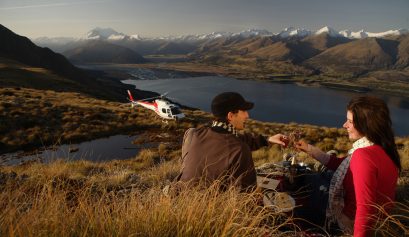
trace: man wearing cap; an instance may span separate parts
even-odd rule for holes
[[[211,126],[197,128],[192,130],[187,150],[182,158],[183,159],[182,172],[179,179],[181,181],[208,186],[217,180],[221,182],[221,188],[225,189],[229,186],[233,185],[243,191],[251,192],[256,186],[256,174],[251,152],[271,143],[276,143],[281,145],[285,145],[283,141],[284,136],[280,134],[275,135],[268,138],[260,135],[254,136],[248,133],[240,134],[236,131],[243,130],[245,121],[249,116],[247,111],[253,108],[254,104],[245,100],[239,93],[233,92],[225,92],[216,96],[212,101],[211,108],[214,118]]]

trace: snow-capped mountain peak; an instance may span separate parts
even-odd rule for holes
[[[213,32],[209,34],[205,34],[197,35],[197,38],[202,40],[203,39],[214,39],[222,37],[228,37],[232,35],[233,34],[229,32],[225,32],[221,31],[219,32]]]
[[[383,37],[391,35],[400,35],[409,33],[409,31],[405,29],[391,30],[387,30],[389,31],[375,33],[369,32],[367,32],[362,29],[362,30],[355,32],[353,32],[349,30],[343,30],[338,33],[343,36],[348,38],[359,39],[370,37],[382,38]]]
[[[272,34],[272,33],[266,30],[262,29],[246,29],[248,30],[240,31],[242,32],[232,34],[232,36],[250,37],[253,36],[271,36]]]
[[[175,36],[170,36],[155,38],[157,39],[175,41],[191,41],[204,40],[215,39],[223,37],[229,37],[233,34],[229,32],[218,31],[220,32],[214,32],[206,34],[187,35]]]
[[[368,35],[364,30],[356,31],[358,32],[353,32],[349,30],[343,30],[339,32],[339,34],[347,38],[364,38],[368,37]]]
[[[339,37],[340,35],[337,31],[332,28],[328,26],[325,26],[323,27],[317,31],[316,30],[315,35],[318,35],[323,33],[327,33],[329,36],[334,37]]]
[[[100,28],[98,27],[93,29],[87,33],[85,38],[88,39],[110,40],[121,40],[127,37],[126,35],[122,33],[118,33],[118,32],[110,28]]]
[[[277,35],[283,38],[292,37],[303,37],[307,36],[311,34],[311,31],[301,28],[302,29],[297,28],[297,29],[293,27],[288,27],[281,31],[280,33],[276,34]]]
[[[369,38],[370,37],[384,37],[390,35],[400,35],[409,33],[409,31],[405,29],[399,29],[397,30],[390,30],[383,32],[376,33],[366,32]]]
[[[138,34],[134,34],[130,36],[130,39],[138,40],[142,40],[143,38]]]

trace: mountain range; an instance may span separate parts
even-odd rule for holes
[[[315,31],[310,31],[305,29],[287,28],[280,32],[273,34],[265,30],[251,29],[237,33],[215,32],[209,34],[181,36],[177,37],[145,38],[135,35],[130,36],[116,31],[112,29],[96,28],[88,32],[83,38],[70,41],[66,38],[56,39],[44,38],[33,40],[36,44],[61,53],[73,63],[142,63],[147,61],[143,57],[150,55],[187,55],[189,61],[224,66],[232,66],[247,67],[267,73],[279,73],[301,75],[324,75],[334,77],[351,78],[360,77],[376,71],[394,71],[386,75],[393,78],[394,73],[405,80],[409,80],[409,36],[408,31],[404,29],[373,33],[363,31],[353,32],[347,30],[339,31],[327,26]],[[374,73],[378,77],[385,73]]]
[[[327,33],[334,37],[344,37],[354,39],[360,39],[370,37],[384,37],[390,35],[400,35],[409,33],[407,29],[388,30],[388,31],[373,33],[375,32],[369,32],[362,30],[355,32],[348,30],[344,30],[338,31],[328,26],[325,26],[316,31],[313,31],[301,28],[288,27],[277,33],[273,33],[267,30],[261,29],[248,29],[237,33],[225,32],[222,31],[205,34],[187,35],[175,36],[153,37],[152,38],[146,37],[142,37],[138,34],[128,35],[118,32],[111,28],[103,28],[97,27],[86,33],[84,37],[77,38],[63,37],[52,38],[42,37],[33,39],[33,42],[47,44],[54,43],[58,43],[62,44],[68,41],[77,41],[94,39],[115,41],[118,40],[153,40],[182,41],[194,41],[209,40],[224,37],[233,37],[238,36],[242,37],[265,36],[279,36],[283,38],[292,37],[305,37],[311,35],[318,35],[322,33]]]
[[[407,34],[409,31],[405,29],[393,30],[389,30],[384,32],[374,33],[364,31],[354,32],[347,30],[337,31],[330,27],[326,26],[318,30],[314,31],[290,27],[285,29],[278,33],[272,33],[266,30],[254,29],[250,29],[236,33],[224,32],[214,32],[207,34],[173,36],[150,38],[141,37],[137,34],[131,35],[120,33],[110,28],[95,28],[86,33],[84,37],[78,38],[60,37],[54,38],[42,37],[33,39],[34,43],[40,46],[49,48],[56,52],[62,53],[82,46],[91,40],[99,40],[122,46],[130,49],[141,55],[158,54],[185,54],[193,52],[204,44],[215,40],[224,39],[228,41],[241,40],[258,37],[269,37],[277,39],[286,40],[296,38],[303,38],[311,36],[318,35],[325,33],[334,38],[361,39],[369,37],[385,37],[393,35],[397,36]]]
[[[212,64],[225,65],[238,65],[247,66],[253,64],[260,68],[264,67],[267,68],[266,72],[283,73],[285,74],[292,73],[304,75],[324,75],[334,77],[352,78],[361,76],[377,70],[403,70],[407,81],[409,81],[409,66],[408,61],[409,43],[409,34],[395,35],[389,35],[381,38],[369,37],[361,39],[353,39],[335,36],[333,31],[325,31],[319,34],[311,34],[304,37],[291,37],[283,38],[279,36],[260,36],[248,38],[221,38],[203,42],[198,49],[190,55],[197,60]]]

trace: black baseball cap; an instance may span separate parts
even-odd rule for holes
[[[254,107],[254,103],[246,101],[239,93],[235,92],[225,92],[216,96],[212,101],[211,108],[212,112],[215,117],[224,118],[227,116],[228,112],[230,112],[240,110],[246,111],[251,109]]]

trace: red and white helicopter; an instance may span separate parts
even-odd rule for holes
[[[175,105],[164,99],[164,95],[159,96],[145,99],[141,100],[134,100],[132,95],[130,91],[128,90],[127,90],[129,97],[129,101],[131,102],[131,106],[133,107],[137,105],[140,105],[148,109],[152,110],[163,119],[170,120],[176,120],[176,121],[185,117],[185,115],[180,111],[179,107]]]

